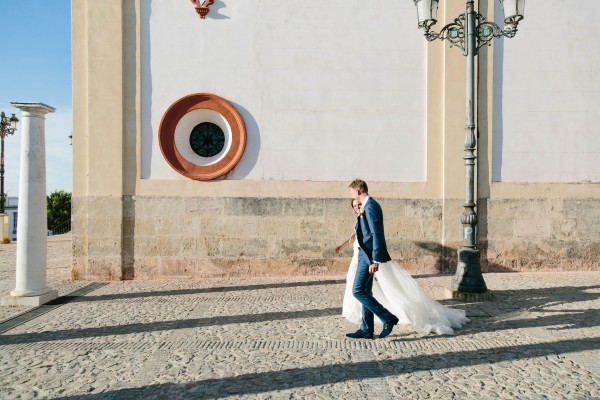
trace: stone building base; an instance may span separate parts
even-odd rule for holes
[[[321,275],[345,273],[352,255],[351,247],[346,248],[340,257],[333,249],[352,235],[355,219],[348,199],[246,198],[170,197],[156,196],[94,197],[73,197],[73,279],[93,280],[149,279],[179,277],[277,275]],[[479,200],[478,247],[481,251],[481,271],[600,270],[600,207],[595,199]],[[462,245],[460,217],[462,200],[400,199],[380,199],[384,212],[387,243],[392,258],[412,274],[451,273],[455,271],[457,251]]]

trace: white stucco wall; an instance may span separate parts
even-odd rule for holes
[[[352,0],[333,0],[321,2],[291,2],[276,0],[215,1],[207,20],[200,20],[187,0],[142,0],[141,45],[142,95],[142,178],[159,179],[185,179],[172,170],[164,160],[157,142],[157,133],[162,115],[173,102],[188,94],[206,92],[221,96],[233,103],[245,119],[248,133],[248,144],[243,158],[227,179],[276,180],[349,180],[359,176],[369,181],[420,182],[426,179],[425,51],[427,45],[416,25],[416,11],[412,1],[382,0],[374,3]]]
[[[493,169],[493,181],[511,182],[600,182],[600,56],[600,43],[595,39],[596,19],[600,12],[600,2],[596,0],[581,0],[576,2],[560,0],[527,1],[524,19],[515,38],[494,42],[495,53]]]

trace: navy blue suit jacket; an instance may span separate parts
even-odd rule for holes
[[[364,214],[358,218],[356,229],[356,236],[361,249],[368,255],[370,262],[377,261],[381,263],[390,261],[391,258],[387,250],[384,232],[383,213],[380,205],[371,196],[364,207]]]

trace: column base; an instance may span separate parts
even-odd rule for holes
[[[482,293],[476,293],[462,292],[454,290],[450,288],[445,288],[444,293],[445,298],[447,299],[463,301],[479,302],[482,301],[489,301],[493,300],[493,292],[488,290]]]
[[[41,295],[31,296],[14,296],[10,295],[2,297],[0,301],[0,305],[5,306],[39,306],[53,300],[58,297],[58,290],[50,290],[50,291]]]

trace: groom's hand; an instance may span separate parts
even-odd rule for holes
[[[378,271],[379,265],[378,263],[374,263],[369,266],[369,271],[372,275],[373,274]]]

